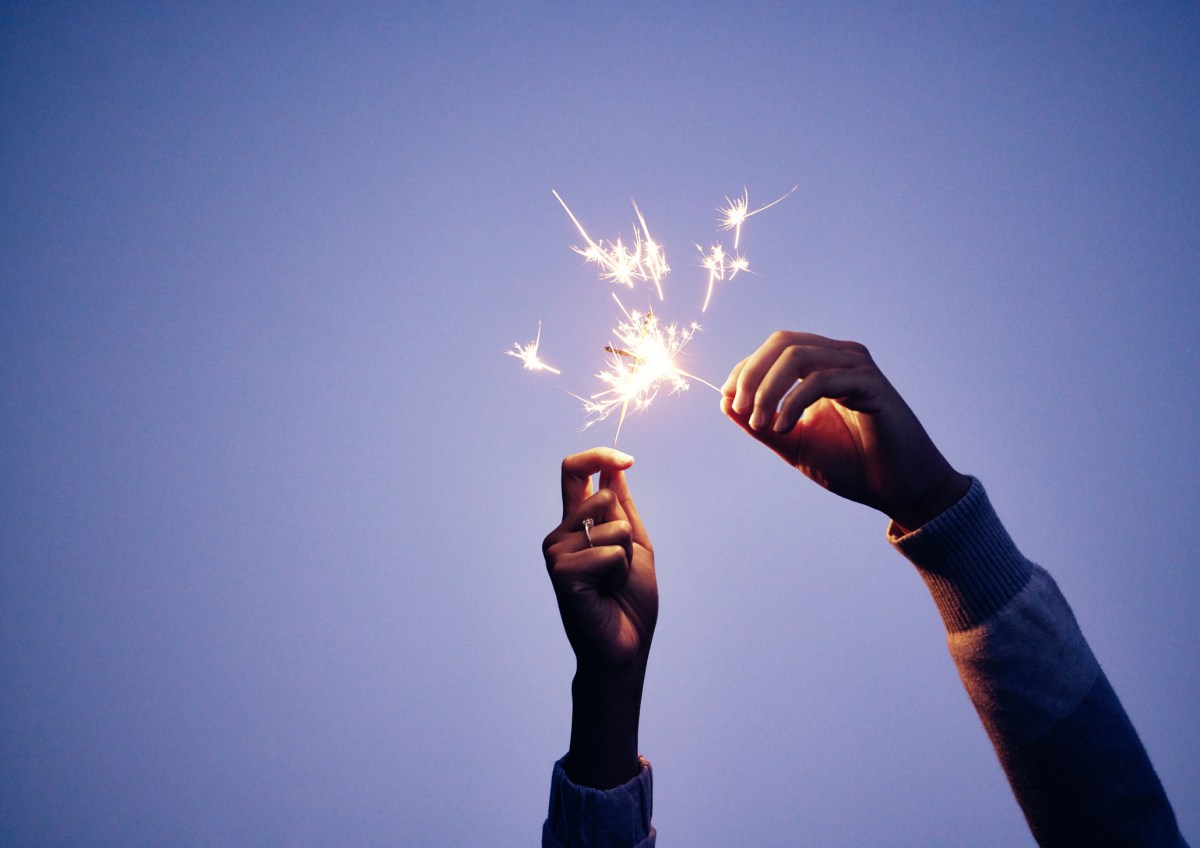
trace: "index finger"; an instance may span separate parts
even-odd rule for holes
[[[591,475],[604,471],[623,471],[633,464],[633,457],[611,448],[597,447],[567,457],[562,461],[561,481],[563,508],[563,519],[592,494]]]

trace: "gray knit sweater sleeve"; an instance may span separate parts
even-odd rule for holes
[[[931,592],[947,628],[949,648],[968,693],[979,714],[1035,838],[1042,846],[1184,846],[1172,809],[1136,733],[1080,631],[1071,610],[1050,576],[1020,553],[997,518],[978,479],[957,505],[913,533],[902,535],[893,523],[888,538],[917,568]]]

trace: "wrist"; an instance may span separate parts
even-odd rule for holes
[[[971,479],[967,476],[949,468],[947,474],[939,485],[932,488],[928,493],[897,506],[888,515],[904,533],[909,533],[920,528],[956,504],[970,489]]]
[[[640,770],[638,755],[638,732],[645,667],[644,661],[633,667],[614,671],[579,668],[572,684],[573,707],[570,749],[564,765],[571,780],[581,786],[606,789],[625,783],[634,778]]]

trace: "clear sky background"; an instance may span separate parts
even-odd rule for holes
[[[662,317],[703,323],[685,365],[716,384],[775,328],[863,341],[954,464],[982,479],[1019,546],[1055,575],[1145,742],[1191,843],[1200,845],[1200,569],[1197,352],[1200,323],[1200,8],[1194,3],[792,4],[2,3],[0,16],[0,841],[6,845],[535,845],[554,761],[567,748],[571,661],[538,547],[559,519],[558,464],[564,454],[613,440],[612,421],[585,432],[574,393],[589,393],[616,315],[608,286],[569,249],[579,238],[550,193],[556,187],[597,237],[629,236],[635,197],[672,265]],[[1031,845],[1025,824],[948,657],[936,610],[912,568],[887,546],[881,516],[822,492],[721,418],[715,393],[699,384],[627,421],[618,445],[638,459],[629,479],[657,549],[662,608],[644,704],[641,747],[656,766],[655,818],[662,845]],[[742,242],[756,272],[720,286],[706,315],[694,244],[716,240],[716,206],[747,187],[753,203],[800,185],[789,199],[748,223]],[[503,352],[541,322],[543,353],[564,375],[530,374]]]

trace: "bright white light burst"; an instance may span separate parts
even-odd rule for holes
[[[719,392],[718,388],[700,378],[681,369],[676,361],[682,350],[700,328],[696,322],[682,329],[673,323],[663,326],[652,312],[630,311],[613,295],[626,320],[619,321],[615,331],[616,343],[608,346],[607,368],[596,376],[610,388],[581,399],[590,418],[585,428],[605,419],[615,411],[621,410],[614,445],[630,405],[635,411],[647,408],[663,388],[669,385],[671,395],[689,389],[688,379],[693,379]]]

